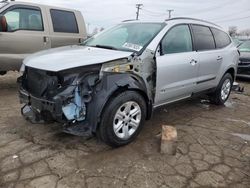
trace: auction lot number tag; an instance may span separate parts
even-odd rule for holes
[[[125,48],[132,49],[130,50],[140,51],[143,47],[139,45],[130,43],[126,43],[122,46]]]

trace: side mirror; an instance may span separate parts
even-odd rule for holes
[[[7,32],[7,21],[5,16],[0,16],[0,32]]]

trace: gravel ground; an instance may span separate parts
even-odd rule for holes
[[[22,188],[27,187],[59,188],[63,187],[108,187],[140,187],[144,188],[165,187],[250,187],[250,81],[240,83],[245,86],[244,94],[233,93],[225,106],[221,107],[211,105],[204,100],[196,99],[157,109],[154,114],[153,119],[147,122],[143,130],[136,141],[127,146],[116,149],[111,148],[100,142],[96,138],[86,139],[65,134],[59,131],[60,125],[56,124],[39,125],[31,124],[23,119],[20,113],[21,106],[18,100],[16,81],[18,73],[11,72],[4,76],[0,77],[0,186],[5,188],[12,187]],[[176,126],[178,133],[177,152],[175,156],[163,155],[159,153],[161,125],[167,125]]]

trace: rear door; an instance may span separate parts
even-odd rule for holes
[[[216,49],[216,46],[214,38],[211,30],[209,27],[201,25],[192,25],[192,30],[194,41],[195,50],[197,51],[199,65],[198,63],[198,74],[197,85],[196,90],[197,92],[212,88],[216,86],[216,79],[223,61],[223,57],[222,51]]]
[[[77,12],[72,11],[55,9],[52,8],[48,8],[47,10],[49,17],[50,31],[50,35],[52,48],[69,45],[72,45],[81,43],[86,37],[86,35],[84,21],[80,12],[75,11]]]
[[[184,24],[172,27],[167,33],[163,39],[160,44],[160,49],[161,53],[157,55],[156,54],[157,72],[156,90],[155,101],[155,105],[157,106],[185,98],[189,97],[195,89],[196,85],[198,70],[197,61],[197,57],[196,53],[193,49],[192,40],[190,29],[188,25]]]
[[[46,37],[48,33],[48,29],[47,20],[41,16],[47,12],[43,8],[35,6],[13,5],[5,10],[2,14],[6,17],[8,28],[7,32],[0,32],[0,45],[1,69],[13,69],[18,69],[20,66],[23,58],[27,56],[28,54],[32,53],[49,48],[50,48],[50,41],[45,41],[45,37]]]

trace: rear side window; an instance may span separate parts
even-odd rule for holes
[[[216,48],[223,48],[227,46],[231,43],[231,41],[228,35],[224,32],[219,30],[220,29],[211,28],[212,31],[215,39],[216,44]]]
[[[192,28],[194,37],[194,41],[196,49],[196,50],[201,51],[206,50],[210,50],[215,49],[215,45],[214,38],[211,31],[209,27],[197,25],[192,25]]]
[[[161,51],[162,55],[166,54],[179,53],[185,52],[189,52],[193,50],[192,45],[192,40],[190,32],[188,25],[180,25],[172,28],[163,39],[161,43]]]
[[[53,9],[50,11],[51,13],[52,20],[54,32],[71,33],[79,33],[78,27],[75,15],[73,12],[58,10]]]

